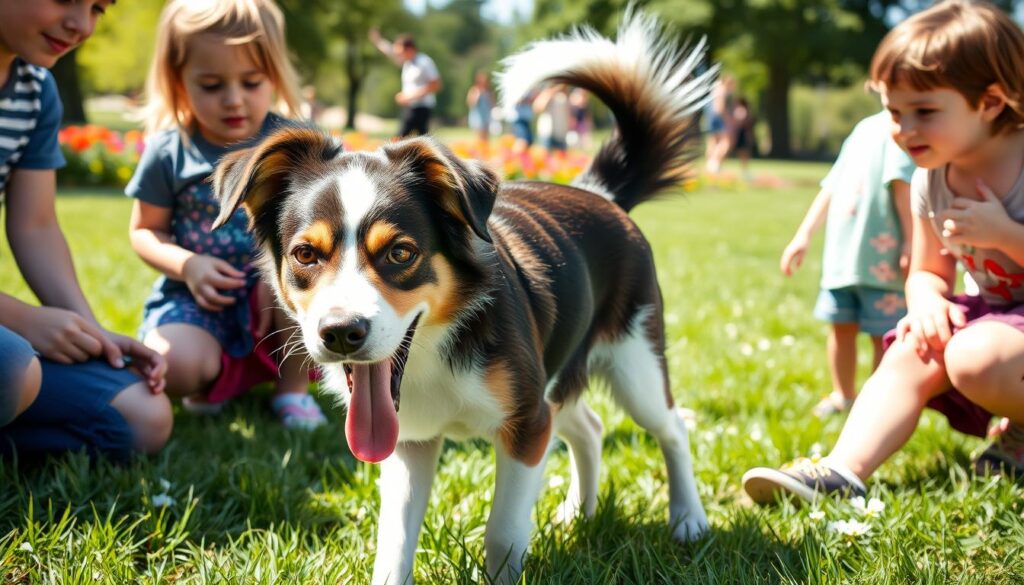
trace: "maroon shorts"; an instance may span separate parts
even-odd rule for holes
[[[931,399],[926,405],[940,412],[946,416],[951,427],[961,432],[985,438],[993,414],[980,406],[972,402],[954,388]],[[978,296],[959,295],[950,299],[964,310],[967,320],[966,328],[976,322],[989,321],[1002,322],[1024,332],[1024,304],[1001,306],[991,306],[982,298]],[[883,338],[884,348],[888,348],[896,337],[896,329],[888,331]]]
[[[220,373],[206,394],[206,400],[213,403],[221,402],[232,399],[245,393],[255,385],[280,379],[277,361],[272,354],[278,349],[270,339],[263,340],[254,329],[257,322],[257,308],[254,294],[250,298],[251,332],[256,343],[252,352],[242,357],[233,357],[222,350]],[[310,381],[319,381],[319,370],[312,366],[309,371]]]

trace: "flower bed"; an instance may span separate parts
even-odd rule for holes
[[[130,179],[144,147],[143,137],[140,131],[132,130],[122,133],[98,125],[67,126],[59,132],[59,143],[68,165],[57,174],[61,186],[101,186],[122,189]],[[454,141],[448,145],[460,157],[483,160],[506,179],[526,179],[568,183],[589,164],[590,157],[579,151],[551,152],[536,146],[520,152],[513,148],[514,138],[506,135],[497,138],[489,144],[472,141]],[[384,142],[360,132],[335,133],[343,142],[347,150],[358,151],[374,150]]]
[[[123,188],[131,177],[143,149],[142,133],[136,130],[132,130],[122,133],[97,125],[86,125],[82,126],[68,126],[60,130],[58,137],[60,146],[68,165],[57,173],[59,183],[63,186],[102,186]]]

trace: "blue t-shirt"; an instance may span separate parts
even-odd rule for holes
[[[46,69],[29,64],[17,57],[12,64],[6,81],[0,89],[0,204],[11,172],[17,168],[39,170],[56,169],[65,166],[65,161],[58,144],[58,133],[63,113],[63,109],[52,74]]]
[[[213,192],[210,178],[219,159],[228,152],[252,145],[276,129],[290,123],[276,114],[268,114],[258,134],[247,141],[226,146],[213,145],[196,132],[186,141],[177,129],[164,130],[148,138],[137,168],[126,188],[126,194],[147,203],[172,210],[171,234],[178,245],[191,251],[224,259],[240,270],[249,271],[254,248],[252,237],[248,232],[248,221],[243,210],[239,209],[229,221],[215,232],[211,232],[211,227],[219,212],[219,204]],[[182,288],[184,283],[162,279],[161,287]]]
[[[145,303],[140,337],[165,324],[186,323],[202,328],[214,336],[229,355],[241,357],[252,351],[254,344],[250,330],[250,294],[259,277],[251,262],[256,252],[254,240],[248,232],[248,220],[243,210],[239,208],[229,221],[215,232],[211,231],[212,224],[219,212],[219,205],[209,180],[219,159],[228,152],[253,145],[276,129],[292,123],[276,115],[270,113],[257,134],[248,141],[227,146],[217,146],[210,143],[197,132],[186,141],[176,129],[162,131],[149,137],[136,171],[126,188],[126,194],[147,203],[171,210],[171,234],[176,244],[193,252],[220,258],[246,273],[248,284],[243,288],[219,291],[236,299],[236,303],[216,312],[206,311],[197,305],[185,283],[162,276],[156,282],[152,293]]]

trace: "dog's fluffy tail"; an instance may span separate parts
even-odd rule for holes
[[[612,135],[601,147],[589,168],[576,179],[573,184],[611,199],[627,211],[686,178],[690,164],[695,157],[699,133],[694,116],[708,101],[717,66],[698,74],[707,45],[703,39],[690,49],[682,48],[668,36],[655,17],[629,10],[622,21],[616,42],[606,39],[589,27],[579,29],[567,36],[533,43],[524,50],[505,59],[498,80],[506,112],[534,86],[544,81],[561,82],[589,90],[611,110],[618,125]]]

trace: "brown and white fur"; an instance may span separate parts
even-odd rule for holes
[[[699,537],[709,526],[695,485],[685,423],[674,406],[664,355],[663,308],[650,247],[626,212],[683,179],[697,136],[692,115],[706,102],[714,71],[695,76],[704,44],[686,53],[669,43],[652,17],[628,16],[615,43],[587,30],[556,40],[536,43],[506,61],[501,83],[509,103],[541,81],[563,82],[589,90],[609,107],[617,119],[617,129],[573,187],[533,182],[503,183],[485,167],[457,159],[448,149],[428,138],[389,144],[372,153],[346,153],[328,137],[309,129],[283,129],[254,148],[229,155],[216,170],[215,181],[222,208],[219,223],[243,206],[263,252],[261,270],[298,324],[305,349],[326,373],[326,388],[349,404],[346,431],[352,453],[363,460],[381,461],[381,503],[373,583],[410,582],[417,541],[443,437],[485,437],[494,440],[497,462],[496,486],[485,538],[488,571],[495,579],[512,581],[520,574],[547,454],[556,435],[568,442],[573,469],[569,494],[559,513],[566,519],[596,511],[602,423],[581,397],[591,373],[605,376],[618,403],[659,442],[668,467],[670,529],[681,542]]]

